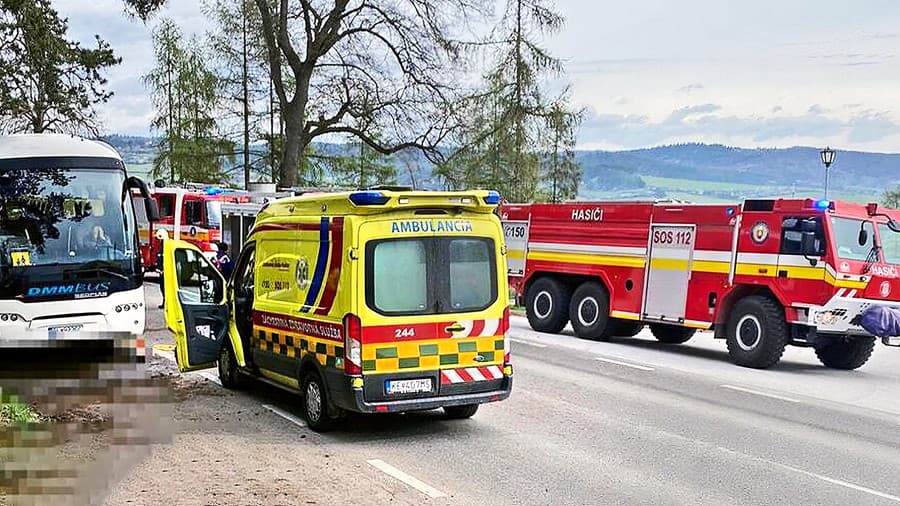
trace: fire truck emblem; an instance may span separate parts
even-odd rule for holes
[[[765,222],[756,222],[751,229],[750,235],[752,240],[757,244],[761,244],[765,242],[769,235],[769,228]]]
[[[886,298],[890,295],[891,291],[891,286],[889,282],[885,281],[880,284],[880,292],[881,296]]]
[[[847,262],[841,262],[840,266],[839,267],[841,272],[848,272],[850,269],[849,263]]]

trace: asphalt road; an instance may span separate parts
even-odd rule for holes
[[[684,345],[661,345],[646,336],[606,343],[582,341],[570,335],[554,336],[532,332],[523,318],[514,317],[512,330],[515,383],[510,400],[485,406],[469,421],[445,421],[438,412],[352,417],[341,431],[318,436],[302,425],[295,397],[262,384],[247,387],[230,402],[267,407],[266,425],[284,435],[308,438],[316,444],[316,454],[326,453],[370,479],[381,495],[359,496],[359,484],[345,500],[365,504],[380,503],[386,489],[401,503],[481,504],[900,504],[900,351],[879,347],[871,362],[858,372],[840,372],[821,368],[810,350],[790,349],[779,367],[766,371],[743,369],[728,363],[724,345],[705,333]],[[296,454],[297,467],[315,456]],[[156,331],[153,341],[166,341],[166,331]]]

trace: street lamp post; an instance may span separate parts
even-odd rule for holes
[[[824,197],[827,201],[828,197],[829,175],[829,167],[833,164],[835,157],[836,152],[829,147],[827,147],[820,152],[821,160],[825,167],[825,192]]]

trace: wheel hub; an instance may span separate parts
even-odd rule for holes
[[[579,322],[584,326],[588,327],[594,325],[597,321],[599,317],[599,305],[597,301],[594,297],[586,297],[579,302],[577,315],[578,313]]]
[[[534,313],[538,318],[543,319],[548,318],[553,308],[553,303],[551,295],[546,291],[541,291],[536,295],[533,305]]]
[[[744,315],[738,322],[736,330],[736,341],[740,348],[745,351],[753,351],[760,343],[762,336],[762,326],[758,318],[754,315]]]

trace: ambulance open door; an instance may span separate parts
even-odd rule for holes
[[[187,242],[178,240],[165,240],[164,245],[163,281],[165,293],[165,317],[167,326],[174,334],[178,367],[182,372],[214,367],[228,332],[229,310],[225,295],[225,280],[199,249]]]
[[[651,225],[650,234],[647,273],[645,281],[643,319],[683,324],[685,316],[693,253],[696,233],[694,225]]]

